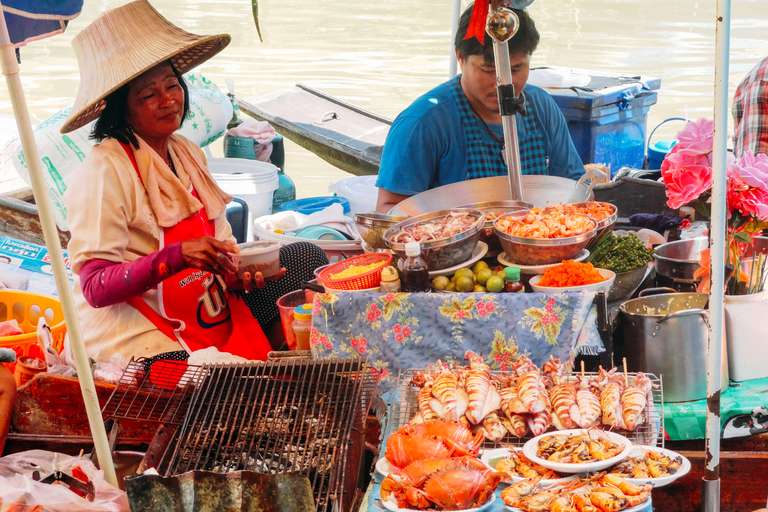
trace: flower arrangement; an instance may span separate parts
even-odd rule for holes
[[[759,292],[763,290],[766,267],[766,254],[753,250],[753,241],[768,225],[768,156],[745,151],[738,160],[730,154],[727,161],[727,185],[726,208],[728,212],[726,235],[726,264],[735,270],[726,284],[726,294],[739,295]],[[688,122],[683,130],[677,134],[678,142],[667,155],[661,166],[662,180],[666,186],[667,204],[670,208],[677,209],[685,205],[693,206],[704,218],[710,219],[712,179],[711,155],[713,150],[714,122],[703,118],[696,121]],[[694,277],[702,277],[698,287],[699,291],[709,291],[710,256],[709,249],[702,252],[700,265]]]

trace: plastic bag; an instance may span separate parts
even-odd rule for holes
[[[38,126],[34,131],[46,186],[53,208],[56,225],[63,231],[68,230],[67,220],[67,211],[63,196],[69,182],[82,161],[87,157],[94,143],[90,138],[93,122],[67,134],[61,134],[60,130],[71,109],[71,105],[64,108]],[[186,74],[185,79],[189,87],[189,112],[178,132],[202,147],[211,143],[224,133],[233,113],[231,101],[210,81],[199,74]],[[16,172],[29,184],[31,183],[23,150],[19,142],[11,155],[11,161]]]
[[[0,500],[6,504],[19,503],[31,506],[42,506],[46,511],[59,512],[129,512],[129,507],[127,497],[124,492],[112,486],[104,480],[103,472],[96,469],[92,462],[88,459],[42,450],[31,450],[0,458]],[[94,501],[90,502],[74,493],[65,486],[46,484],[33,480],[32,475],[35,470],[39,470],[41,480],[56,470],[62,471],[69,475],[78,465],[94,485],[95,491]]]

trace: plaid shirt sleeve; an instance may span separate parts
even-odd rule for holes
[[[734,137],[734,151],[737,156],[741,155],[744,150],[751,150],[754,154],[761,153],[768,153],[768,57],[766,57],[748,74],[738,87],[734,96],[732,111],[735,132]]]

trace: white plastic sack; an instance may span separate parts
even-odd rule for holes
[[[67,212],[63,196],[69,182],[82,161],[87,157],[94,143],[90,138],[93,122],[67,134],[61,134],[60,130],[71,109],[71,105],[64,108],[39,125],[34,131],[46,186],[53,208],[56,225],[63,231],[68,230]],[[178,132],[202,147],[206,146],[223,135],[233,114],[232,104],[228,97],[218,89],[216,85],[199,74],[188,74],[184,76],[189,87],[190,97],[190,108],[187,116]],[[19,141],[11,156],[11,162],[15,170],[27,183],[31,185],[24,153]]]
[[[32,506],[41,505],[46,511],[57,512],[129,512],[129,506],[126,494],[105,481],[102,471],[96,469],[92,462],[88,459],[42,450],[32,450],[0,457],[0,508],[15,502]],[[94,485],[95,491],[94,501],[90,502],[74,493],[65,486],[39,483],[32,478],[33,471],[37,469],[42,480],[57,469],[71,476],[73,469],[79,466]]]

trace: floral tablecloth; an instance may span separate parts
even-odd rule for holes
[[[400,372],[412,368],[423,368],[439,360],[464,362],[465,353],[470,350],[482,356],[492,369],[505,371],[518,354],[524,354],[539,366],[552,356],[570,362],[577,353],[598,354],[604,350],[596,325],[595,309],[592,305],[594,293],[588,292],[549,294],[510,294],[394,293],[344,292],[337,295],[317,294],[314,300],[310,342],[315,358],[330,358],[366,355],[378,373],[385,388],[395,384]]]

